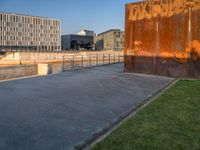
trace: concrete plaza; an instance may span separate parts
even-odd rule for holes
[[[74,145],[86,140],[91,137],[91,135],[101,130],[120,118],[124,114],[130,111],[136,107],[148,97],[154,94],[169,84],[174,79],[164,77],[152,76],[135,74],[123,73],[123,64],[115,64],[113,65],[109,65],[70,71],[58,74],[41,77],[36,77],[3,82],[0,82],[0,150],[65,150],[72,149]]]

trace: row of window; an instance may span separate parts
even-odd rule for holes
[[[31,50],[35,51],[34,50],[44,51],[42,50],[46,51],[45,50],[51,51],[56,50],[60,50],[61,47],[59,46],[43,46],[45,45],[41,46],[35,46],[37,45],[29,46],[22,45],[20,46],[15,45],[11,46],[1,46],[0,44],[0,49],[4,49],[9,51],[26,50],[24,51],[29,50],[27,51]]]
[[[60,38],[59,37],[55,38],[57,37],[53,38],[43,37],[36,37],[22,36],[0,36],[0,40],[3,41],[15,40],[19,41],[17,40],[22,41],[35,41],[50,42],[60,42]]]
[[[42,41],[46,42],[47,41],[51,41],[60,42],[60,37],[56,36],[51,37],[49,36],[42,36],[44,37],[37,36],[33,37],[25,35],[26,36],[22,36],[18,35],[20,36],[0,36],[0,40],[3,41],[15,40],[30,41],[28,40],[33,41]]]
[[[118,42],[117,40],[116,45],[122,45],[124,44],[124,41],[123,41]],[[117,46],[117,47],[118,47],[119,46]]]
[[[14,14],[0,14],[0,21],[13,22],[17,22],[29,24],[45,25],[60,26],[60,21],[56,20],[51,20],[47,18],[42,18],[30,16],[22,16]]]
[[[116,34],[116,36],[115,34],[116,38],[124,38],[124,34]]]
[[[5,32],[0,32],[0,36],[5,36],[3,37],[10,36],[24,36],[22,37],[28,36],[37,38],[38,37],[49,37],[50,39],[55,38],[60,38],[59,34],[55,34],[43,33],[35,33],[21,32],[11,32],[7,31]]]
[[[60,30],[60,26],[45,25],[41,25],[27,24],[18,23],[10,22],[0,22],[0,26],[3,27],[9,27],[13,28],[11,27],[20,28],[27,28],[34,29],[49,30]]]
[[[60,43],[56,42],[42,42],[38,41],[40,42],[26,41],[14,41],[8,40],[10,41],[0,41],[0,45],[5,45],[9,46],[18,45],[18,46],[22,45],[26,46],[24,45],[29,46],[30,45],[31,46],[36,45],[41,46],[42,45],[51,46],[56,45],[60,45]]]
[[[15,27],[14,26],[12,27],[0,26],[0,32],[3,31],[10,31],[19,32],[17,31],[22,32],[27,32],[42,33],[49,33],[60,34],[60,30],[54,29],[48,29],[34,28],[29,28]]]

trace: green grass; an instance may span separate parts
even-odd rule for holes
[[[200,80],[192,81],[182,80],[179,81],[159,97],[149,105],[140,111],[132,118],[123,124],[102,141],[94,146],[91,150],[200,150]]]

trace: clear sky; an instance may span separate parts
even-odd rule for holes
[[[102,32],[109,29],[114,28],[124,29],[124,21],[125,9],[124,7],[126,3],[135,2],[140,0],[0,0],[0,11],[6,12],[19,13],[37,16],[42,16],[59,19],[62,21],[62,34],[77,33],[81,28],[92,30],[98,33]]]

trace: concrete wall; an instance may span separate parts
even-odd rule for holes
[[[0,67],[0,80],[14,78],[18,77],[27,76],[36,75],[37,73],[37,65],[20,65],[18,66],[14,66],[4,67]]]
[[[25,76],[37,75],[38,71],[38,66],[36,65],[40,62],[37,62],[37,64],[30,65],[20,65],[8,66],[9,61],[11,63],[15,62],[19,63],[21,60],[22,64],[28,63],[27,62],[31,63],[33,61],[37,61],[33,59],[43,59],[43,61],[42,63],[49,64],[51,68],[51,72],[49,72],[53,74],[55,73],[59,73],[63,71],[64,70],[68,70],[72,68],[77,69],[77,68],[88,67],[99,65],[114,63],[119,62],[123,62],[123,52],[117,52],[107,51],[106,53],[104,52],[89,52],[91,53],[85,52],[77,53],[73,55],[72,53],[21,53],[17,52],[13,53],[7,53],[7,55],[4,59],[4,61],[0,61],[1,63],[3,62],[8,63],[4,65],[0,65],[0,80]],[[57,60],[63,57],[63,54],[65,54],[65,59],[64,63],[62,58],[60,61]],[[44,59],[51,59],[49,58],[54,59],[54,63],[53,61],[48,62],[48,61]]]
[[[0,80],[2,80],[14,78],[26,76],[39,75],[43,75],[59,73],[63,72],[63,63],[54,63],[50,64],[43,64],[45,67],[45,65],[49,66],[49,72],[45,74],[45,69],[44,67],[40,67],[41,64],[35,65],[20,65],[14,66],[0,67]],[[65,66],[66,69],[67,65],[67,63]]]
[[[106,51],[96,51],[76,52],[72,52],[54,53],[46,53],[40,52],[42,53],[36,52],[37,53],[31,52],[6,52],[6,55],[0,59],[0,65],[3,64],[21,64],[19,63],[26,64],[32,64],[44,62],[58,62],[63,60],[63,55],[65,58],[65,59],[69,58],[69,59],[73,56],[79,56],[83,55],[85,57],[89,56],[87,55],[105,54],[118,54],[123,55],[123,51],[118,51],[108,50]]]

